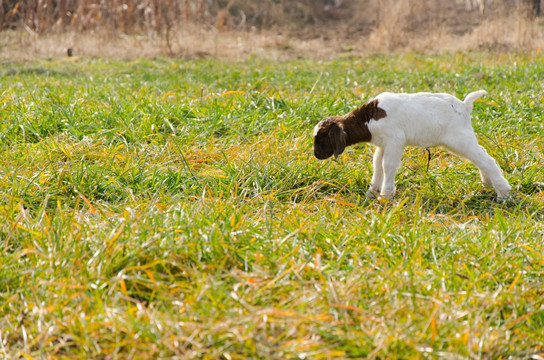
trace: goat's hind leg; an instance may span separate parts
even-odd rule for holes
[[[368,190],[365,195],[369,198],[376,198],[380,193],[382,185],[384,175],[383,170],[383,148],[377,146],[373,156],[373,173],[371,182]]]
[[[498,199],[503,199],[508,196],[511,188],[504,176],[502,171],[493,157],[490,156],[478,143],[474,135],[469,136],[465,135],[454,138],[455,140],[443,145],[453,152],[469,160],[478,167],[482,181],[486,184],[491,185],[496,191]],[[458,140],[462,138],[462,142]]]

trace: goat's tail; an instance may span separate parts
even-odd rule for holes
[[[468,94],[463,101],[469,113],[472,111],[474,101],[487,94],[488,93],[484,90],[479,90]]]

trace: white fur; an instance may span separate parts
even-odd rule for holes
[[[510,186],[504,177],[501,170],[495,161],[478,143],[472,127],[470,115],[475,100],[486,94],[485,90],[480,90],[467,95],[464,102],[449,94],[420,93],[411,94],[401,93],[383,93],[377,96],[378,106],[387,112],[386,117],[376,120],[370,120],[368,127],[372,136],[371,143],[377,147],[373,159],[373,165],[374,171],[367,196],[372,197],[380,196],[386,198],[394,197],[396,191],[394,180],[395,175],[401,163],[402,152],[405,146],[416,146],[424,148],[441,146],[473,162],[480,170],[481,178],[483,182],[494,187],[499,199],[503,199],[509,194]]]
[[[314,128],[313,133],[313,137],[315,137],[320,129],[322,123],[320,121]]]

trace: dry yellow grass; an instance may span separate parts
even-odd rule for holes
[[[391,53],[415,52],[435,54],[475,50],[508,51],[540,51],[544,43],[544,27],[535,20],[526,20],[514,17],[486,21],[469,33],[460,36],[449,33],[438,25],[432,32],[418,35],[405,35],[393,25],[389,28],[379,27],[369,35],[358,38],[343,38],[342,34],[306,39],[267,30],[249,31],[230,30],[221,32],[195,27],[175,30],[169,45],[163,38],[150,39],[139,35],[117,35],[109,33],[89,33],[65,32],[39,36],[13,33],[4,36],[0,41],[1,48],[0,61],[26,61],[34,59],[59,58],[67,56],[67,49],[73,49],[73,55],[91,57],[105,57],[117,59],[129,59],[160,56],[191,57],[204,57],[209,56],[222,59],[243,60],[253,57],[282,60],[299,58],[326,59],[349,56],[357,57],[381,53]]]
[[[376,53],[403,52],[420,52],[434,54],[478,49],[501,50],[539,50],[544,43],[544,28],[542,19],[529,16],[525,8],[512,5],[508,1],[488,7],[485,14],[465,10],[462,5],[451,1],[376,0],[362,1],[354,0],[341,2],[341,6],[311,14],[308,7],[293,1],[292,10],[284,1],[268,8],[257,8],[246,1],[232,1],[224,4],[218,0],[213,7],[205,9],[192,6],[190,11],[180,5],[199,1],[164,3],[146,2],[149,8],[147,12],[130,7],[124,12],[118,8],[95,10],[93,23],[78,10],[69,20],[61,17],[50,19],[44,15],[37,20],[27,14],[23,25],[14,30],[4,30],[0,39],[0,61],[10,61],[64,57],[70,47],[74,55],[89,56],[102,56],[119,59],[156,56],[160,55],[190,57],[208,56],[241,60],[253,57],[272,59],[286,59],[301,58],[328,59],[340,56],[363,56]],[[266,18],[258,18],[256,13],[268,10]],[[165,12],[164,5],[173,5],[171,13]],[[291,9],[290,13],[281,18],[282,10]],[[131,8],[131,17],[127,15]],[[275,19],[278,25],[272,25]]]

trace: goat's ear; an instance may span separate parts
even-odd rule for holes
[[[346,146],[346,141],[347,135],[343,128],[340,124],[336,124],[331,127],[329,132],[329,136],[331,143],[333,147],[335,159],[341,154],[342,154]]]

